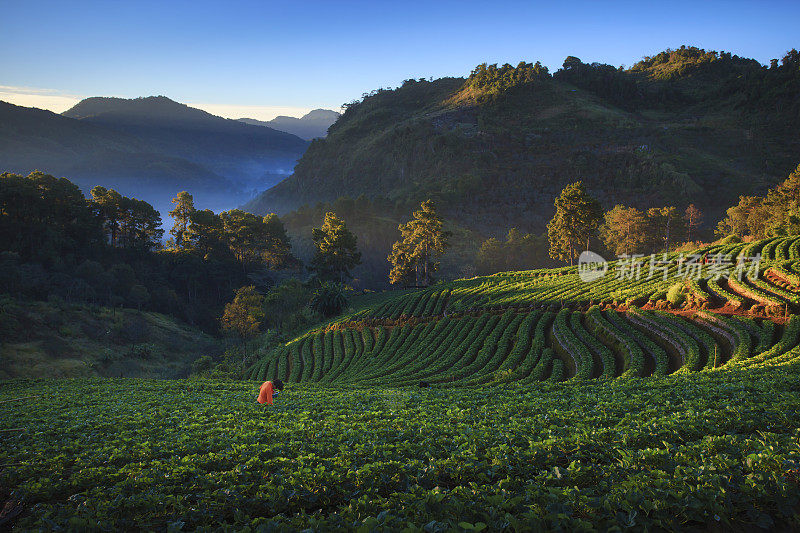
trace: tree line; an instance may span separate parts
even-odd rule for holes
[[[547,226],[550,258],[573,264],[582,250],[588,249],[591,241],[600,241],[608,252],[618,255],[646,254],[665,252],[690,243],[699,245],[704,214],[692,203],[682,210],[673,206],[655,207],[643,210],[619,204],[604,213],[599,202],[588,193],[582,182],[578,181],[565,187],[555,201],[555,214]],[[740,196],[739,203],[727,210],[726,215],[716,226],[715,234],[720,237],[730,236],[760,238],[796,234],[800,233],[800,164],[786,179],[766,192],[765,196]]]

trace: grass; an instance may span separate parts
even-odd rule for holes
[[[202,355],[217,355],[221,350],[217,341],[196,329],[161,314],[124,309],[116,309],[52,302],[23,301],[6,298],[0,301],[0,355],[4,363],[0,368],[0,379],[20,377],[77,377],[100,376],[108,377],[124,375],[128,377],[179,377],[187,375],[192,362]]]

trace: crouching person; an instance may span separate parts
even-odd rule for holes
[[[273,394],[277,395],[283,390],[284,386],[283,382],[279,379],[272,381],[267,381],[262,384],[260,388],[257,400],[261,404],[273,405]]]

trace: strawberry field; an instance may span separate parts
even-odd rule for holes
[[[746,530],[800,527],[797,516],[800,499],[800,367],[792,364],[634,379],[449,389],[350,388],[291,385],[271,409],[255,403],[257,382],[109,380],[21,381],[0,384],[0,401],[34,394],[32,399],[4,404],[0,420],[0,488],[9,524],[20,530],[219,530],[282,531],[331,529],[433,531],[593,529],[685,529]]]
[[[291,382],[346,383],[359,386],[416,385],[421,379],[441,387],[495,383],[600,379],[658,376],[724,367],[767,364],[775,356],[781,363],[796,357],[800,336],[800,258],[800,237],[777,237],[759,241],[710,246],[688,253],[623,259],[609,263],[607,275],[590,282],[583,281],[577,267],[505,273],[439,284],[427,289],[387,296],[262,355],[249,374],[254,379],[280,379]]]

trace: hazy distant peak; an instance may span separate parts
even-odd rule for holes
[[[67,117],[81,119],[111,114],[116,115],[157,115],[161,117],[166,117],[188,119],[209,119],[215,116],[206,112],[175,101],[165,96],[157,96],[139,97],[130,99],[114,97],[90,97],[82,100],[77,104],[62,114]]]
[[[341,114],[333,110],[323,109],[314,109],[302,117],[300,120],[330,120],[335,121]]]
[[[270,127],[285,132],[290,133],[307,140],[320,137],[326,137],[328,128],[339,118],[340,113],[331,110],[323,109],[315,109],[300,118],[285,116],[278,116],[269,121],[263,121],[247,118],[240,118],[239,121],[248,124]]]

